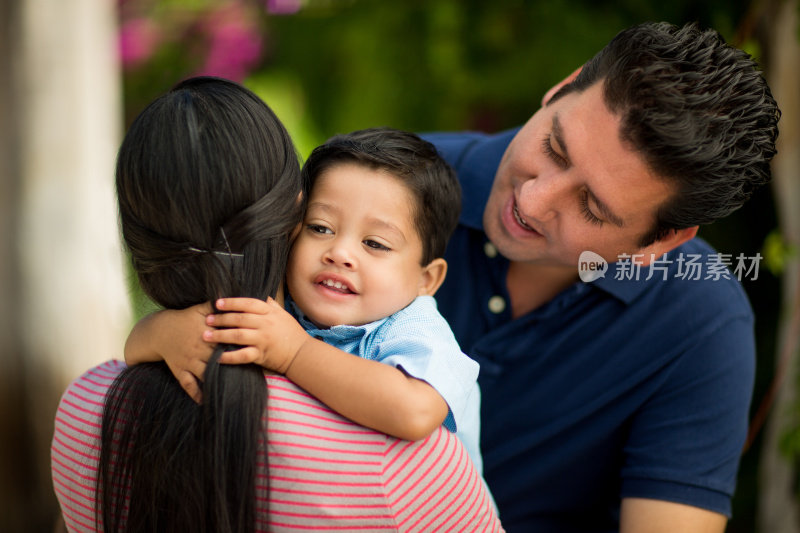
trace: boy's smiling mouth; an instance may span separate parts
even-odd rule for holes
[[[326,290],[330,290],[339,294],[348,295],[358,294],[357,293],[348,280],[342,277],[327,273],[318,275],[314,281],[315,284]]]
[[[321,280],[320,284],[337,291],[347,294],[354,293],[343,283],[330,279],[326,279],[322,281]]]

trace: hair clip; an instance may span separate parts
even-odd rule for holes
[[[222,236],[226,248],[228,253],[222,252],[215,252],[215,254],[221,254],[232,258],[236,257],[240,258],[244,255],[240,253],[233,253],[224,230],[225,229],[220,225],[220,232]]]
[[[219,251],[214,251],[204,250],[194,247],[190,247],[186,250],[193,252],[206,254],[204,253],[213,253],[218,256],[222,257],[239,258],[244,257],[244,254]]]

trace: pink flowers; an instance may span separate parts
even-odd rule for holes
[[[299,11],[302,5],[302,0],[265,0],[265,5],[268,12],[272,14],[293,14]]]
[[[262,54],[262,40],[259,30],[253,22],[255,17],[248,17],[246,11],[240,2],[232,2],[214,12],[208,14],[202,24],[203,32],[208,38],[208,47],[204,65],[194,74],[201,75],[214,75],[237,81],[241,81],[257,66]]]
[[[120,57],[123,67],[127,69],[135,67],[147,61],[153,54],[161,39],[159,28],[151,19],[145,18],[134,18],[122,22],[119,35],[119,45]]]
[[[149,68],[182,72],[186,75],[212,75],[240,81],[258,67],[263,55],[264,41],[260,24],[265,8],[259,9],[258,5],[240,0],[228,0],[204,3],[201,8],[171,3],[166,7],[144,0],[127,0],[120,4],[121,18],[119,38],[119,53],[123,68],[129,72]],[[299,0],[266,1],[269,7],[285,13],[295,7],[299,9]]]

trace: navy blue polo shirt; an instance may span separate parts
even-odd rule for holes
[[[481,438],[485,476],[499,507],[501,520],[509,532],[617,531],[621,498],[640,497],[683,503],[729,515],[740,453],[745,439],[755,360],[752,311],[734,272],[724,266],[726,261],[699,238],[685,243],[648,269],[629,262],[611,263],[605,276],[590,283],[576,282],[543,306],[512,320],[505,280],[509,262],[490,245],[482,229],[482,214],[500,158],[515,131],[492,135],[474,133],[425,135],[457,170],[465,195],[460,223],[445,253],[449,267],[446,281],[436,296],[441,313],[448,319],[463,350],[481,364],[479,383],[482,391]]]

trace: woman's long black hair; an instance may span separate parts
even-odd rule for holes
[[[243,87],[229,81],[206,77],[186,80],[149,105],[132,124],[119,150],[116,179],[122,233],[143,291],[158,304],[168,309],[179,309],[227,295],[263,298],[275,295],[283,281],[291,231],[301,220],[307,192],[300,176],[296,152],[284,127],[263,101]],[[209,363],[202,387],[203,401],[199,406],[185,393],[164,363],[146,363],[127,368],[116,380],[107,397],[103,419],[100,465],[98,476],[98,516],[107,531],[243,532],[254,529],[256,464],[267,460],[262,423],[267,395],[261,367],[220,365],[216,362],[225,347],[218,347]]]

